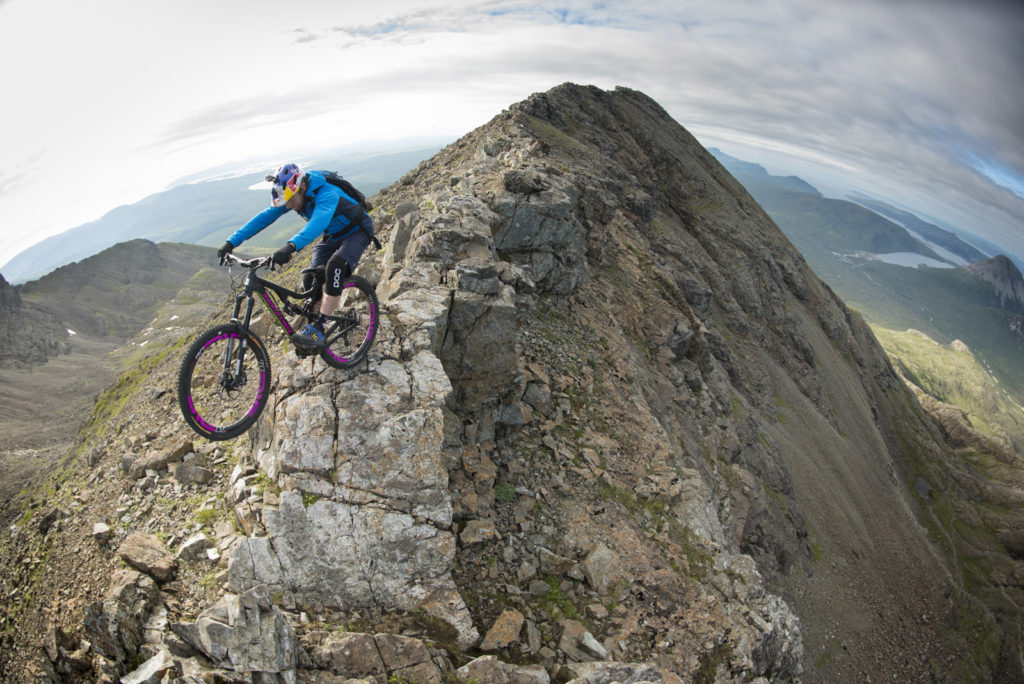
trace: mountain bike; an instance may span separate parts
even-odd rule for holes
[[[228,268],[236,264],[247,270],[236,295],[231,320],[203,331],[191,344],[182,361],[178,378],[178,400],[184,419],[195,432],[211,440],[226,440],[242,434],[254,424],[266,406],[271,384],[271,364],[265,343],[250,328],[255,299],[259,297],[289,338],[295,331],[284,315],[301,316],[303,320],[312,320],[318,310],[324,281],[324,267],[303,269],[302,274],[312,274],[312,284],[306,292],[296,292],[256,274],[262,268],[273,270],[272,256],[244,260],[228,253],[224,259]],[[344,283],[338,309],[328,316],[324,327],[325,343],[322,349],[311,351],[296,347],[294,352],[302,358],[318,354],[329,366],[342,369],[350,368],[365,359],[377,333],[379,305],[374,287],[362,277],[351,275]]]

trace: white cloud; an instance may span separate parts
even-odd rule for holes
[[[1007,188],[1024,175],[1024,111],[1017,100],[1024,87],[1024,10],[1009,4],[911,0],[880,2],[765,0],[672,3],[566,0],[556,5],[521,0],[363,3],[309,2],[285,12],[279,3],[238,0],[137,3],[124,0],[8,0],[0,4],[0,60],[21,66],[4,73],[15,104],[0,111],[0,142],[6,165],[0,172],[0,264],[48,232],[64,230],[163,187],[177,178],[236,159],[271,156],[282,151],[424,135],[459,136],[530,94],[569,80],[606,88],[622,85],[646,92],[705,143],[754,161],[772,160],[778,173],[797,168],[806,179],[882,192],[981,232],[1024,256],[1024,202]],[[54,178],[60,178],[59,201],[54,201]]]

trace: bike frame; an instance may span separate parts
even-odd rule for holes
[[[248,332],[255,301],[255,295],[259,294],[262,301],[288,336],[293,334],[294,330],[270,292],[276,293],[284,303],[284,308],[294,315],[303,314],[289,299],[306,299],[312,294],[316,287],[304,293],[297,292],[256,275],[256,269],[271,265],[269,257],[250,260],[243,260],[228,254],[229,260],[249,270],[244,282],[242,291],[236,294],[231,322],[237,324],[243,333]],[[239,347],[233,374],[230,369],[232,355],[234,351],[233,344],[229,339],[224,355],[224,372],[221,382],[225,389],[232,390],[245,381],[243,370],[244,359],[248,341],[248,335],[244,334],[239,338]],[[243,301],[247,301],[243,319],[239,320]]]
[[[298,292],[261,277],[256,272],[260,267],[272,266],[271,257],[265,257],[249,260],[243,260],[229,254],[227,259],[249,270],[243,285],[242,291],[235,295],[235,302],[231,320],[244,332],[248,332],[256,294],[261,300],[289,338],[295,331],[286,318],[282,309],[291,315],[304,315],[308,313],[295,305],[291,299],[307,300],[319,288],[315,280],[311,289],[305,292]],[[243,382],[242,371],[248,335],[241,335],[240,346],[231,385]],[[352,327],[350,323],[347,327],[342,325],[332,330],[325,343],[330,344]],[[230,375],[230,361],[233,350],[233,344],[229,342],[224,359],[225,383]],[[347,320],[343,317],[328,315],[326,319],[340,324]],[[247,301],[243,318],[239,320],[243,300]],[[271,293],[277,294],[281,301],[280,305]]]
[[[282,311],[278,303],[270,293],[276,293],[282,300],[284,309],[295,316],[304,313],[293,305],[290,299],[308,299],[316,287],[304,293],[297,292],[256,275],[256,267],[247,266],[250,270],[244,283],[242,292],[236,294],[232,322],[239,323],[244,330],[248,330],[254,305],[255,295],[259,294],[262,301],[288,336],[295,332]],[[247,301],[244,317],[240,322],[239,316],[243,299]]]

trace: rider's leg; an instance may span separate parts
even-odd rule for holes
[[[292,342],[308,351],[322,348],[325,340],[324,329],[326,317],[332,314],[338,305],[343,286],[369,243],[369,238],[364,231],[357,231],[338,243],[331,241],[325,241],[317,245],[311,264],[315,266],[325,262],[325,274],[324,291],[320,306],[320,317],[316,320],[312,320],[299,332],[292,336]],[[331,250],[330,258],[324,258]]]
[[[325,315],[331,315],[338,306],[343,285],[352,271],[350,263],[341,255],[343,250],[339,250],[327,263],[325,271],[325,283],[323,297],[321,301],[320,312]]]
[[[318,311],[316,317],[310,316],[305,326],[291,336],[291,340],[298,350],[302,350],[306,353],[312,353],[321,348],[325,341],[323,316]],[[311,267],[318,267],[326,264],[339,246],[338,242],[324,240],[315,245],[310,264]],[[303,282],[304,291],[308,290],[313,284],[314,274],[305,274]]]
[[[354,270],[367,246],[370,240],[366,233],[362,231],[357,231],[344,239],[340,246],[327,262],[325,273],[324,295],[321,304],[320,312],[326,315],[332,314],[338,306],[343,285]]]

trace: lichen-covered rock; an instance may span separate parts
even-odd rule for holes
[[[118,555],[129,565],[136,569],[149,575],[158,582],[168,582],[174,575],[177,564],[177,558],[168,551],[162,541],[154,535],[148,534],[131,534],[123,541],[118,549]]]
[[[85,631],[95,650],[102,656],[117,663],[123,663],[136,653],[144,640],[144,625],[159,599],[159,589],[150,577],[131,569],[120,569],[113,574],[110,586],[102,601],[93,602],[87,610],[84,622]]]
[[[297,640],[293,629],[278,607],[274,605],[267,587],[260,585],[239,595],[228,594],[218,603],[201,614],[194,623],[175,623],[171,625],[174,632],[207,657],[218,667],[227,667],[237,672],[282,673],[293,673],[298,663]]]

